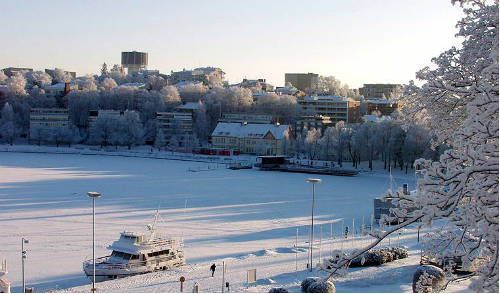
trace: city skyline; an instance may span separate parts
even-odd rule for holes
[[[51,1],[4,1],[0,6],[8,13],[0,19],[0,24],[11,29],[5,31],[3,51],[0,67],[31,67],[37,70],[56,67],[75,72],[79,75],[98,74],[103,61],[110,65],[119,64],[121,51],[141,51],[149,53],[149,69],[157,69],[164,73],[207,66],[221,67],[226,73],[226,79],[231,83],[238,83],[244,78],[254,79],[263,78],[277,86],[283,85],[285,72],[311,72],[326,76],[332,75],[353,88],[359,88],[365,83],[406,83],[413,78],[416,71],[430,64],[430,59],[458,42],[453,36],[456,22],[461,16],[460,8],[449,5],[448,1],[358,1],[351,3],[316,2],[312,5],[295,1],[266,3],[261,1],[235,4],[227,1],[205,2],[191,1],[179,2],[155,2],[107,1],[103,3]],[[52,16],[55,11],[59,12],[57,18]]]

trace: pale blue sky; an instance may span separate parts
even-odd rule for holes
[[[353,87],[358,87],[365,83],[407,83],[418,69],[430,64],[430,59],[456,43],[454,26],[461,15],[461,8],[452,6],[449,0],[432,0],[280,1],[152,1],[53,1],[1,0],[0,5],[0,24],[2,28],[0,52],[0,68],[15,66],[39,69],[58,67],[74,71],[79,75],[98,72],[102,63],[120,63],[120,52],[136,50],[149,52],[149,69],[158,69],[165,73],[202,66],[214,66],[222,68],[231,83],[239,82],[242,78],[265,78],[276,86],[284,84],[284,72],[310,72],[334,76]]]

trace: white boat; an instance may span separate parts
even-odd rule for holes
[[[144,233],[122,232],[119,239],[107,248],[112,251],[111,255],[97,258],[95,262],[95,282],[99,282],[107,280],[119,278],[156,271],[165,270],[185,265],[185,257],[183,251],[183,242],[163,236],[155,232],[155,227],[158,217],[158,211],[153,225],[147,225],[148,232]],[[93,278],[93,259],[83,261],[83,269],[86,275],[92,280]]]

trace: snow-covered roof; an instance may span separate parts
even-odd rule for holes
[[[137,88],[141,89],[139,88],[144,88],[146,85],[144,83],[140,83],[134,82],[136,83],[125,83],[120,85],[120,86],[125,87]]]
[[[262,138],[269,132],[271,132],[275,139],[283,139],[285,131],[289,129],[289,125],[263,124],[256,124],[234,123],[219,122],[216,127],[211,136],[237,137],[235,138]]]
[[[292,95],[300,91],[296,88],[292,87],[277,87],[276,90],[277,93]]]
[[[46,90],[64,90],[65,88],[65,83],[57,83],[53,85],[48,85],[43,88]],[[71,83],[69,84],[70,88],[78,87],[77,86],[77,84]]]

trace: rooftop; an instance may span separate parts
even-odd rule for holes
[[[216,127],[211,136],[221,136],[241,138],[263,138],[269,131],[277,139],[283,139],[285,130],[286,132],[289,128],[289,125],[266,124],[237,123],[233,123],[219,122]]]

